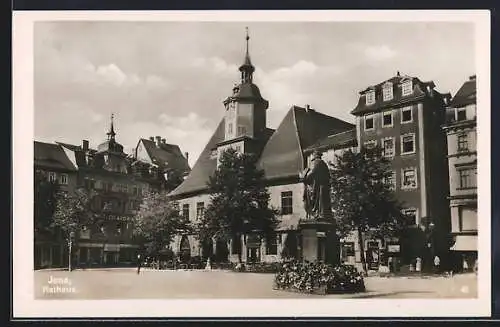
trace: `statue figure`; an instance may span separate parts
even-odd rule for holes
[[[326,219],[331,216],[331,206],[330,183],[330,173],[327,164],[322,159],[322,153],[319,151],[315,151],[313,159],[310,166],[301,173],[301,179],[304,184],[304,194],[303,196],[305,209],[307,214],[307,219]]]

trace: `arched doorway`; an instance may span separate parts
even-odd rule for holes
[[[180,261],[183,262],[188,262],[191,256],[191,250],[189,240],[187,236],[183,236],[181,239],[180,246]]]
[[[218,239],[216,243],[215,261],[218,262],[227,262],[228,260],[229,251],[228,246],[226,241],[221,239]]]

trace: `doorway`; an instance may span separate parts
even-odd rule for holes
[[[247,248],[247,262],[250,263],[255,263],[260,262],[260,247],[249,247],[251,248]]]

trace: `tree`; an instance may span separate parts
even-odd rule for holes
[[[338,231],[341,237],[345,237],[356,230],[361,254],[361,261],[365,272],[367,272],[364,244],[364,236],[369,230],[374,236],[382,238],[398,236],[405,228],[407,224],[407,217],[401,212],[402,206],[395,198],[388,179],[392,176],[389,160],[384,157],[380,147],[367,148],[363,147],[359,153],[348,149],[341,155],[336,157],[336,162],[331,164],[332,196],[332,209],[336,217]]]
[[[72,245],[73,239],[78,232],[85,226],[87,227],[93,225],[97,217],[93,212],[91,206],[94,193],[88,192],[85,188],[81,187],[82,188],[77,188],[73,194],[69,194],[65,192],[58,192],[56,198],[56,205],[51,226],[61,231],[68,241],[68,254],[69,258],[68,263],[68,270],[71,271]]]
[[[270,196],[265,185],[264,172],[256,168],[257,156],[250,154],[240,154],[233,149],[229,149],[221,153],[220,164],[213,176],[211,176],[207,184],[209,189],[210,201],[198,227],[198,236],[200,240],[215,238],[227,241],[231,239],[241,240],[241,236],[250,232],[257,232],[267,237],[275,230],[277,223],[277,211],[269,206]],[[241,264],[241,249],[238,254],[238,259]]]
[[[84,188],[77,188],[72,195],[65,192],[59,192],[56,197],[56,206],[53,217],[52,226],[57,227],[69,238],[70,234],[79,232],[84,226],[90,226],[96,221],[97,217],[93,212],[91,206],[94,193],[88,191]]]
[[[168,200],[166,192],[153,192],[144,193],[140,208],[135,215],[133,223],[134,225],[133,234],[138,237],[145,247],[148,255],[157,255],[168,247],[171,241],[173,236],[179,232],[179,230],[184,230],[188,228],[188,223],[179,215],[179,211],[175,202]]]
[[[56,208],[56,201],[57,185],[53,182],[48,181],[45,175],[40,171],[35,171],[34,180],[34,225],[36,232],[52,232],[51,225],[54,212]]]

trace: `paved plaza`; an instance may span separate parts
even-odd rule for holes
[[[430,298],[477,298],[477,277],[473,274],[456,275],[450,278],[444,277],[365,277],[367,292],[359,294],[328,295],[324,296],[273,290],[273,274],[241,273],[217,270],[207,271],[203,270],[197,271],[141,270],[139,276],[134,268],[113,268],[109,269],[76,270],[71,272],[59,270],[40,270],[34,272],[35,284],[35,299],[86,299],[90,300],[107,299],[179,299],[238,298],[242,299],[297,298]]]

